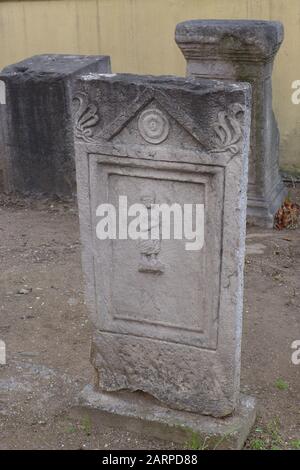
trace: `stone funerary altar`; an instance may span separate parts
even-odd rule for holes
[[[209,445],[237,448],[242,446],[255,417],[253,399],[240,396],[240,345],[241,341],[247,173],[250,125],[250,86],[246,84],[226,84],[184,78],[89,74],[77,80],[74,100],[76,164],[80,221],[87,300],[93,327],[91,360],[96,372],[94,385],[85,387],[80,403],[95,416],[108,417],[108,422],[170,440],[185,442],[192,430]],[[146,249],[138,240],[117,238],[101,240],[97,237],[98,209],[101,204],[111,204],[117,208],[120,196],[127,196],[128,205],[143,202],[148,209],[153,204],[204,204],[204,247],[197,251],[186,251],[184,239],[162,239]],[[231,137],[223,141],[222,133]]]

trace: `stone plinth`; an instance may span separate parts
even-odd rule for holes
[[[223,449],[238,450],[242,448],[255,421],[256,415],[256,403],[254,398],[242,395],[234,413],[222,420],[208,416],[172,409],[163,405],[156,400],[139,392],[101,392],[97,391],[89,384],[81,393],[77,406],[73,408],[77,416],[89,416],[94,430],[104,425],[149,436],[170,442],[174,442],[188,447],[193,443],[201,450],[210,449],[219,450]]]
[[[177,24],[175,38],[187,62],[187,75],[202,78],[210,79],[214,78],[229,81],[241,81],[251,83],[253,99],[252,103],[251,148],[249,159],[248,208],[248,221],[262,226],[272,227],[274,215],[282,203],[286,193],[279,171],[279,133],[272,107],[272,71],[274,58],[283,40],[283,26],[279,22],[247,20],[192,20]]]
[[[42,194],[72,197],[76,192],[76,183],[70,98],[73,79],[80,74],[90,72],[110,72],[110,61],[108,56],[51,55],[38,55],[4,68],[0,74],[0,78],[2,82],[1,95],[5,100],[6,104],[1,104],[1,118],[2,136],[0,146],[2,164],[6,171],[5,190],[25,194]]]
[[[74,127],[78,197],[87,303],[93,325],[91,360],[97,374],[92,394],[85,394],[84,402],[94,408],[129,418],[134,407],[138,416],[143,406],[138,400],[137,391],[156,400],[165,411],[161,414],[143,416],[149,425],[155,421],[174,423],[177,415],[180,426],[188,428],[199,419],[198,435],[203,422],[203,433],[208,432],[207,422],[222,423],[217,419],[237,415],[237,428],[242,429],[241,421],[248,424],[241,435],[245,437],[253,420],[254,410],[240,412],[240,351],[242,320],[244,244],[245,240],[247,173],[250,125],[250,86],[246,84],[229,84],[171,77],[143,77],[131,75],[109,75],[89,74],[77,80],[74,101]],[[204,207],[204,222],[197,229],[198,234],[203,230],[205,244],[187,250],[187,236],[164,238],[164,220],[151,218],[151,227],[159,227],[158,238],[138,239],[129,236],[132,217],[126,220],[120,210],[120,198],[126,197],[129,214],[134,205],[142,202],[147,218],[154,204],[171,206],[175,204],[185,212],[187,205]],[[107,224],[109,236],[99,240],[100,227],[104,219],[103,206],[116,208],[118,223],[115,236]],[[144,220],[139,232],[145,233]],[[117,393],[127,392],[126,399]]]

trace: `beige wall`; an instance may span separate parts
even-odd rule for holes
[[[196,18],[242,18],[276,20],[282,21],[285,27],[286,38],[275,63],[274,76],[274,105],[281,133],[281,163],[284,168],[300,170],[300,105],[293,105],[291,101],[291,82],[300,79],[300,0],[36,0],[32,1],[22,0],[16,1],[0,0],[0,68],[37,53],[62,53],[111,54],[113,70],[140,73],[167,74],[184,74],[185,63],[173,40],[175,26],[179,21]]]

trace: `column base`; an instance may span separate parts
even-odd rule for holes
[[[196,446],[200,449],[241,449],[250,432],[256,418],[255,399],[244,395],[240,396],[240,405],[233,415],[220,419],[172,409],[166,407],[156,400],[142,392],[98,392],[89,384],[84,389],[79,398],[78,404],[74,410],[77,414],[90,416],[93,425],[97,428],[97,423],[103,425],[134,432],[171,442],[175,442],[184,445],[188,448],[193,442],[193,448]]]
[[[247,211],[247,223],[251,225],[259,226],[265,228],[273,228],[274,222],[274,217],[276,213],[281,206],[288,193],[287,189],[281,180],[275,187],[270,197],[269,198],[257,197],[252,196],[248,194]]]

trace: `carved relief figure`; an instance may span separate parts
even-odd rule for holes
[[[161,248],[161,243],[160,239],[151,239],[151,231],[160,226],[159,214],[154,214],[153,210],[151,215],[151,205],[155,203],[155,195],[151,194],[146,194],[141,197],[141,201],[147,209],[148,215],[148,221],[141,221],[141,232],[147,232],[148,234],[147,239],[139,239],[139,247],[141,258],[138,270],[141,272],[149,272],[160,273],[164,272],[164,266],[158,258]]]

